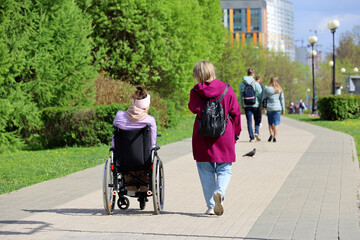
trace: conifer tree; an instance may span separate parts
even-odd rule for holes
[[[87,105],[92,103],[92,87],[96,69],[91,65],[92,61],[91,53],[92,42],[89,37],[91,33],[91,20],[85,16],[73,0],[2,0],[0,6],[0,113],[1,117],[0,138],[1,152],[10,147],[15,148],[21,145],[20,137],[32,138],[28,132],[41,126],[40,115],[40,109],[53,106]]]

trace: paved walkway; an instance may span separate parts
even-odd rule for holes
[[[79,239],[197,239],[310,239],[360,239],[358,190],[359,178],[359,170],[353,138],[348,135],[285,118],[282,119],[277,143],[267,143],[268,134],[265,116],[263,120],[264,126],[260,129],[263,141],[256,143],[249,143],[245,120],[243,115],[243,131],[236,147],[237,161],[233,166],[233,176],[227,191],[224,216],[207,216],[203,214],[206,209],[195,163],[192,159],[190,139],[163,146],[159,153],[165,164],[166,197],[164,213],[154,216],[151,199],[143,211],[139,211],[136,199],[132,198],[130,208],[123,212],[117,208],[112,216],[105,215],[102,202],[102,165],[61,178],[37,184],[9,194],[0,195],[0,239],[58,239],[62,240]],[[254,158],[241,157],[255,147],[257,152]]]

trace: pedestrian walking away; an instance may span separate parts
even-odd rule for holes
[[[215,70],[212,64],[207,61],[200,61],[193,67],[193,75],[196,82],[194,87],[190,92],[190,100],[188,104],[189,110],[196,115],[193,129],[192,142],[193,156],[196,161],[199,176],[202,187],[207,209],[205,213],[209,215],[222,215],[224,212],[223,202],[225,198],[225,194],[232,175],[232,163],[236,161],[235,148],[235,143],[238,141],[241,130],[241,119],[240,110],[236,96],[231,86],[227,86],[229,87],[223,96],[224,91],[227,87],[226,83],[216,79]],[[225,130],[221,136],[217,137],[211,137],[202,135],[199,130],[199,123],[204,113],[202,111],[206,105],[205,99],[212,98],[211,102],[220,100],[224,112],[224,116],[229,118],[226,123]]]
[[[298,101],[299,110],[299,114],[303,114],[303,112],[306,108],[306,106],[304,102],[303,103],[303,99],[300,99],[299,103]]]
[[[270,136],[268,140],[270,143],[271,141],[276,142],[277,140],[277,136],[278,130],[280,123],[280,114],[285,115],[285,105],[284,94],[277,77],[272,77],[270,81],[270,86],[266,86],[264,90],[263,99],[267,98],[267,107],[266,107],[268,122]]]
[[[262,89],[260,84],[254,80],[255,71],[251,68],[247,70],[247,76],[244,76],[239,88],[240,101],[243,108],[244,108],[247,121],[247,125],[250,142],[261,141],[259,131],[261,119],[261,112],[259,108],[261,107],[262,93]],[[252,119],[254,116],[255,128],[255,135],[252,126]]]

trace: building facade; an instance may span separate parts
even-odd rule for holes
[[[295,60],[294,33],[294,17],[292,1],[287,0],[221,0],[221,5],[224,12],[224,26],[228,28],[230,32],[230,42],[236,41],[243,46],[246,43],[252,43],[255,47],[259,45],[278,51],[284,52],[289,56],[291,60]]]

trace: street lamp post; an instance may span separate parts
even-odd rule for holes
[[[306,91],[306,102],[309,107],[309,99],[308,92],[312,91],[310,89],[309,87]]]
[[[318,53],[314,50],[314,46],[318,39],[316,36],[311,36],[308,40],[308,41],[311,45],[312,49],[310,53],[310,54],[312,58],[312,75],[313,91],[312,108],[312,114],[315,114],[316,110],[315,101],[315,77],[314,62],[314,58],[317,54]]]
[[[332,94],[335,95],[335,34],[336,30],[340,25],[339,21],[335,19],[328,23],[328,27],[333,35],[333,58],[332,62],[333,62],[332,68],[333,66],[333,72],[332,89]]]

